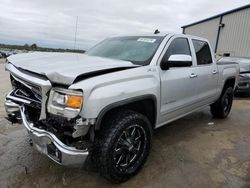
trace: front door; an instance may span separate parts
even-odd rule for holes
[[[197,79],[195,71],[193,66],[181,67],[172,67],[167,70],[162,70],[159,65],[161,81],[161,102],[160,119],[159,123],[161,124],[179,116],[189,112],[193,110],[194,104],[196,100],[196,83]],[[167,61],[171,55],[187,55],[192,56],[191,53],[190,46],[188,38],[182,37],[174,37],[168,42],[167,49],[162,59]]]

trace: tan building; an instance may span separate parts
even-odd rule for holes
[[[225,12],[203,20],[193,23],[188,25],[182,26],[183,30],[183,33],[187,34],[194,35],[206,38],[210,41],[213,48],[217,55],[226,55],[244,57],[250,57],[250,4],[230,11]]]

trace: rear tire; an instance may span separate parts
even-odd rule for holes
[[[218,100],[213,104],[212,103],[210,110],[211,108],[211,112],[213,116],[213,117],[218,118],[226,118],[229,114],[230,113],[233,102],[233,98],[234,94],[233,88],[230,86],[223,90],[222,94]]]
[[[120,183],[125,181],[137,174],[145,162],[148,156],[151,147],[152,133],[152,128],[150,123],[147,118],[143,115],[139,113],[129,110],[122,110],[112,115],[105,123],[104,123],[96,140],[94,145],[94,149],[93,158],[99,170],[101,175],[108,180],[114,183]]]

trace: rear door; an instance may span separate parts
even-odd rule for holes
[[[189,112],[193,109],[193,105],[196,99],[195,95],[196,93],[195,89],[196,81],[196,77],[193,66],[181,67],[172,67],[167,70],[162,70],[158,65],[161,81],[161,102],[160,119],[159,123],[167,122],[172,119]],[[168,60],[171,55],[188,55],[192,56],[191,53],[190,42],[187,37],[179,36],[181,37],[175,36],[170,39],[166,46],[164,54],[161,60],[165,59]]]
[[[200,103],[200,105],[205,104],[207,104],[214,101],[214,100],[217,96],[217,90],[218,72],[217,65],[211,52],[212,52],[208,42],[202,40],[196,39],[192,39],[192,44],[194,48],[195,52],[194,58],[196,62],[195,71],[197,75],[196,95],[197,97],[198,103]]]

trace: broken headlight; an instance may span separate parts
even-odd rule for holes
[[[73,118],[77,116],[79,114],[83,104],[83,93],[80,91],[65,89],[57,88],[53,88],[50,92],[49,100],[48,102],[47,109],[49,113],[62,116],[69,118]]]

